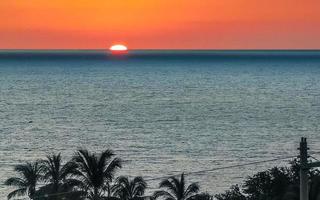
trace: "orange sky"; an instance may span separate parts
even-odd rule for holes
[[[108,48],[111,44],[119,42],[127,44],[129,48],[142,49],[320,49],[320,0],[0,0],[0,49],[84,49]]]

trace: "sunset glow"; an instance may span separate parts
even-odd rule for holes
[[[119,44],[115,45],[114,45],[110,47],[110,50],[113,51],[127,51],[128,50],[126,46]]]
[[[77,1],[65,0],[46,1],[40,0],[0,0],[0,49],[73,49],[105,49],[105,44],[111,44],[115,41],[127,41],[132,49],[262,49],[283,49],[320,48],[320,0],[299,0],[292,2],[292,0],[218,0],[138,0],[128,0],[124,1],[114,0],[81,0]]]

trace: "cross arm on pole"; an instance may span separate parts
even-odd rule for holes
[[[308,163],[307,166],[309,168],[320,167],[320,162],[311,162],[313,163]]]

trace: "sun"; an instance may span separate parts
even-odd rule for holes
[[[129,49],[124,45],[120,44],[115,44],[117,45],[112,45],[109,49],[111,50],[109,51],[116,52],[121,52],[119,51],[124,52],[125,52]]]

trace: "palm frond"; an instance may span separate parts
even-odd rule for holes
[[[104,171],[104,175],[108,180],[112,180],[114,177],[115,172],[122,167],[122,163],[121,159],[117,158],[114,158],[109,164]]]
[[[20,188],[16,190],[15,190],[12,192],[8,194],[7,198],[9,199],[19,196],[23,196],[27,194],[27,188]]]
[[[108,149],[104,151],[100,154],[98,161],[98,167],[101,168],[105,167],[107,161],[113,156],[114,156],[114,154],[112,150]]]
[[[61,173],[60,175],[61,177],[59,178],[63,179],[68,178],[66,177],[71,176],[77,174],[77,164],[73,162],[70,161],[68,162],[64,165],[63,166],[61,169]]]
[[[133,179],[133,189],[132,194],[133,192],[134,196],[140,196],[144,195],[145,191],[147,187],[147,183],[145,181],[142,177],[138,176]]]
[[[124,196],[127,196],[128,194],[128,190],[130,190],[130,184],[128,178],[129,177],[121,176],[116,179],[116,183],[113,187],[112,189],[113,189],[115,195],[122,198],[123,200]]]
[[[178,198],[179,196],[179,190],[178,192],[179,188],[178,189],[179,185],[179,182],[177,185],[178,180],[174,177],[170,177],[169,179],[165,180],[162,181],[159,186],[161,188],[165,188],[171,192],[174,196]]]
[[[183,197],[184,196],[186,198],[187,198],[192,195],[194,195],[199,192],[200,189],[198,184],[197,183],[193,183],[191,184],[190,184],[184,193]]]
[[[173,195],[166,191],[160,190],[162,191],[158,191],[154,192],[153,197],[154,198],[156,199],[160,197],[167,199],[170,199],[175,200],[175,197]]]
[[[27,186],[27,184],[25,180],[21,178],[16,177],[12,177],[12,178],[7,179],[4,184],[10,186],[25,187]]]
[[[89,161],[91,156],[89,152],[86,150],[81,149],[79,150],[78,150],[76,154],[73,158],[73,162],[76,163],[78,168],[80,168],[80,170],[86,172],[90,172],[88,161]]]

